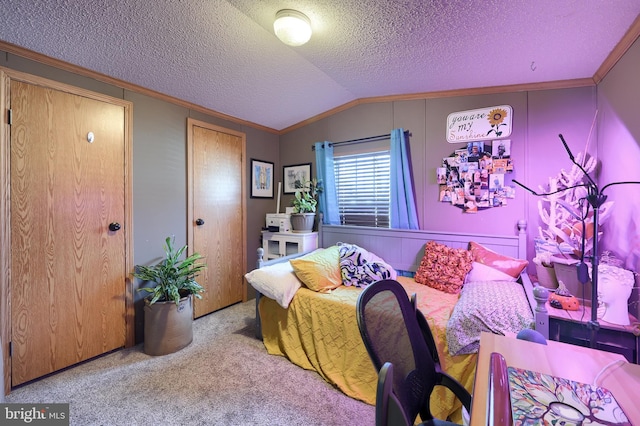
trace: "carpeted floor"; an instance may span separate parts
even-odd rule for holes
[[[70,403],[70,423],[76,425],[345,425],[351,424],[374,425],[374,407],[348,397],[325,382],[317,373],[301,369],[284,358],[267,354],[262,342],[254,338],[255,304],[254,300],[232,306],[194,321],[194,341],[190,346],[176,353],[158,357],[144,355],[141,345],[109,354],[13,390],[6,398],[6,402],[53,403]]]

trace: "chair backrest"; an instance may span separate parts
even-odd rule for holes
[[[415,309],[403,287],[396,280],[382,280],[366,287],[360,295],[357,302],[357,319],[360,332],[367,350],[376,369],[380,371],[386,361],[393,364],[392,389],[401,404],[407,418],[413,423],[420,412],[422,421],[432,419],[429,406],[429,399],[432,391],[438,380],[436,366],[422,332]]]
[[[412,424],[406,416],[401,403],[395,395],[393,391],[393,364],[389,362],[385,362],[379,372],[376,399],[376,407],[375,416],[376,426],[388,425],[401,426],[411,426]]]
[[[418,322],[424,339],[431,354],[437,370],[441,372],[441,368],[440,364],[439,355],[437,351],[437,346],[434,338],[430,328],[426,319],[422,313],[417,307],[417,295],[413,293],[410,299],[417,317]]]

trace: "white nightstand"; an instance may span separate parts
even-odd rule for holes
[[[285,233],[262,231],[262,246],[264,250],[264,256],[265,260],[273,259],[284,256],[316,249],[318,246],[318,232],[304,233],[295,233],[291,232]]]

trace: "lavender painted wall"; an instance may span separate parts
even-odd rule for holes
[[[536,198],[518,188],[515,199],[509,201],[508,206],[481,211],[476,214],[468,214],[448,204],[439,202],[435,171],[445,157],[465,144],[448,144],[445,132],[447,115],[453,112],[505,104],[513,107],[513,124],[511,154],[514,164],[514,172],[506,176],[505,185],[514,178],[534,188],[547,183],[549,176],[554,176],[563,168],[569,168],[571,164],[558,137],[559,132],[563,134],[574,153],[584,151],[594,117],[596,105],[596,87],[530,92],[516,92],[488,95],[402,101],[360,105],[281,136],[280,153],[281,161],[290,163],[314,161],[310,146],[314,141],[325,140],[338,141],[388,133],[392,128],[401,127],[411,131],[411,150],[420,225],[422,229],[450,232],[459,231],[511,235],[516,233],[516,222],[521,219],[528,220],[529,252],[533,254],[533,239],[538,233],[539,222]]]
[[[605,185],[611,182],[626,181],[640,181],[640,86],[639,82],[640,58],[640,40],[636,40],[630,49],[598,86],[599,131],[598,136],[598,156],[602,163],[598,183]],[[615,202],[610,219],[604,224],[603,247],[613,251],[625,261],[625,266],[636,271],[640,271],[640,185],[624,185],[607,188],[605,194]]]
[[[602,164],[598,181],[601,185],[621,181],[640,181],[640,87],[638,73],[640,69],[640,38],[631,47],[606,77],[598,86],[598,154]],[[611,251],[625,262],[625,268],[640,272],[640,185],[621,185],[608,188],[605,193],[615,203],[610,217],[603,226],[602,248]],[[640,281],[637,274],[635,288],[631,296],[631,311],[636,317],[640,317]]]
[[[556,177],[561,169],[570,170],[572,164],[559,138],[559,133],[563,135],[573,154],[588,152],[595,155],[597,133],[592,129],[595,115],[596,95],[595,87],[589,88],[553,90],[534,92],[528,94],[529,119],[527,124],[528,140],[526,148],[527,169],[525,177],[527,186],[537,191],[548,189],[549,177]],[[528,253],[534,256],[533,238],[539,235],[539,226],[543,225],[539,218],[538,208],[539,198],[521,191],[517,194],[526,197],[526,216],[530,225]]]

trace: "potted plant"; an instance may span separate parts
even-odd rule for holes
[[[173,244],[172,237],[167,237],[164,244],[165,258],[157,264],[151,266],[137,265],[133,276],[142,281],[155,283],[154,285],[137,289],[150,294],[145,298],[144,315],[144,352],[150,355],[162,355],[175,352],[189,345],[193,339],[193,296],[201,298],[200,293],[205,290],[196,282],[195,277],[207,266],[202,263],[196,263],[203,257],[197,252],[184,259],[180,259],[187,248],[186,245],[175,251]]]
[[[293,201],[292,199],[293,212],[291,215],[291,225],[294,232],[311,232],[313,229],[315,218],[317,204],[319,195],[322,191],[321,181],[314,179],[298,184]]]
[[[551,259],[551,252],[540,252],[532,259],[535,266],[538,283],[544,287],[551,289],[555,289],[558,287],[558,283],[553,263]]]

